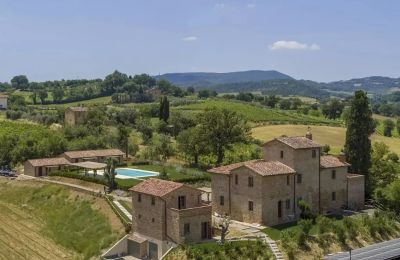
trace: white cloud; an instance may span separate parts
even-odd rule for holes
[[[250,8],[254,8],[257,6],[255,4],[251,3],[247,4],[247,7]]]
[[[195,36],[187,36],[189,37],[185,37],[181,40],[186,41],[196,41],[197,39],[197,37]]]
[[[320,48],[320,46],[316,44],[315,43],[310,45],[308,44],[302,43],[295,41],[288,41],[282,40],[280,41],[276,41],[276,42],[269,46],[270,50],[319,50]]]

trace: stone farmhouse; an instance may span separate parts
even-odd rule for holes
[[[258,223],[270,226],[293,221],[299,217],[300,211],[298,207],[298,201],[303,200],[309,204],[314,213],[325,214],[339,212],[346,208],[359,209],[364,206],[364,175],[348,174],[349,164],[334,156],[321,156],[321,145],[314,142],[309,131],[305,137],[282,137],[271,140],[263,145],[263,159],[248,161],[210,169],[212,184],[212,211],[220,215],[229,215],[231,219],[251,223]]]
[[[84,107],[68,107],[65,111],[65,125],[72,126],[82,124],[85,122],[86,122],[88,114],[88,108]]]
[[[133,234],[128,237],[127,249],[126,253],[140,258],[146,256],[152,258],[159,258],[169,249],[172,244],[178,244],[186,242],[197,242],[211,238],[211,205],[203,203],[201,197],[203,191],[180,183],[152,178],[150,178],[131,188],[133,209],[132,224]]]
[[[42,176],[47,176],[50,172],[64,169],[68,167],[74,167],[74,166],[87,168],[94,169],[98,169],[98,166],[90,166],[96,163],[100,163],[105,162],[107,158],[116,158],[120,163],[123,158],[124,153],[117,149],[103,149],[101,150],[96,150],[74,151],[66,152],[62,154],[58,157],[51,158],[35,159],[27,160],[24,164],[24,174],[37,177]],[[92,163],[88,166],[87,165],[82,165],[82,162]]]
[[[0,93],[0,110],[3,109],[7,109],[8,107],[8,96],[6,95],[1,95]]]

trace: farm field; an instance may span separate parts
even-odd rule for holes
[[[106,248],[121,237],[124,232],[123,226],[104,199],[69,190],[60,186],[43,184],[33,181],[10,181],[0,178],[0,234],[0,259],[87,259],[98,256],[102,249]]]
[[[38,105],[36,105],[34,106],[41,107],[49,107],[58,108],[62,107],[65,108],[73,106],[85,105],[86,106],[103,105],[111,103],[111,96],[104,96],[106,97],[101,97],[87,100],[83,100],[74,102],[59,104]]]
[[[218,108],[225,108],[231,111],[234,111],[242,115],[249,121],[257,123],[262,122],[287,123],[319,124],[328,125],[340,125],[341,121],[328,120],[322,117],[315,117],[307,115],[300,114],[293,111],[287,111],[276,109],[271,109],[256,105],[252,105],[248,103],[238,102],[234,101],[218,100],[208,100],[194,104],[184,105],[177,107],[173,108],[179,110],[191,111],[196,112],[204,110],[207,108],[217,107]]]
[[[346,129],[342,127],[322,126],[311,126],[313,137],[314,140],[322,145],[329,144],[331,148],[331,153],[336,154],[340,153],[340,150],[344,147]],[[256,127],[252,129],[252,136],[263,141],[267,141],[282,135],[293,136],[300,136],[305,135],[308,125],[267,125],[269,126]],[[389,146],[390,150],[398,154],[400,153],[400,138],[386,137],[377,134],[373,134],[371,138],[372,142],[383,142]]]

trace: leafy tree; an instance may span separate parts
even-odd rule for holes
[[[131,130],[129,127],[123,125],[119,125],[118,128],[118,142],[120,147],[125,150],[126,157],[128,158],[129,150],[129,145],[128,147],[129,142],[129,138]]]
[[[204,98],[213,97],[217,96],[217,92],[213,90],[203,89],[204,90],[200,90],[198,93],[198,97],[200,98]]]
[[[310,219],[314,218],[313,214],[312,214],[310,205],[303,200],[301,200],[298,202],[298,206],[300,210],[301,211],[300,216],[302,219]]]
[[[295,110],[299,108],[297,107],[299,107],[304,103],[300,100],[302,99],[296,98],[292,98],[290,99],[291,103],[291,109]]]
[[[48,96],[48,93],[46,89],[43,88],[39,90],[38,93],[39,98],[41,102],[41,104],[45,104],[45,101]]]
[[[220,165],[224,158],[225,150],[230,149],[234,143],[244,142],[248,140],[250,133],[250,128],[249,126],[242,116],[233,111],[230,111],[226,109],[219,109],[214,107],[210,109],[206,109],[199,117],[201,135],[202,135],[210,147],[212,152],[217,158],[216,164]]]
[[[376,190],[374,196],[375,200],[380,204],[385,207],[397,213],[395,214],[400,214],[400,179],[397,179],[385,187],[381,187]]]
[[[194,94],[195,93],[195,89],[192,87],[188,87],[186,91],[187,91],[188,94]]]
[[[377,142],[373,144],[371,160],[372,158],[372,163],[371,167],[369,171],[370,185],[371,192],[379,187],[384,187],[388,185],[393,182],[396,177],[400,175],[400,166],[398,163],[398,156],[396,159],[396,154],[391,153],[388,146],[382,142]]]
[[[14,76],[11,80],[11,86],[16,89],[23,90],[28,90],[29,88],[29,83],[28,78],[24,75],[17,75],[19,76]]]
[[[172,127],[172,135],[176,137],[180,132],[184,130],[195,126],[196,124],[195,120],[191,115],[190,113],[183,113],[179,111],[173,111],[169,119],[169,123]]]
[[[153,160],[158,160],[165,161],[174,154],[174,150],[171,143],[170,137],[166,135],[161,134],[161,135],[153,137],[150,146],[146,148],[145,155],[145,157],[149,158]]]
[[[147,87],[148,88],[152,87],[156,85],[156,79],[147,74],[139,74],[141,75],[136,75],[133,77],[133,81],[137,84],[139,85],[143,85]]]
[[[322,105],[322,114],[327,118],[331,119],[335,119],[340,118],[344,108],[344,104],[338,99],[335,98]]]
[[[164,96],[160,101],[160,112],[159,119],[162,120],[167,123],[169,118],[169,102],[167,96]]]
[[[267,97],[265,97],[265,104],[271,108],[275,108],[278,103],[280,100],[280,98],[274,95],[270,95]]]
[[[146,144],[147,143],[150,141],[153,135],[153,127],[152,129],[150,120],[146,119],[140,119],[137,121],[136,128],[142,135],[143,142]]]
[[[327,144],[325,144],[322,148],[322,153],[326,155],[329,154],[329,153],[331,149],[331,147]]]
[[[254,95],[252,93],[248,92],[244,93],[246,92],[240,92],[236,97],[237,100],[245,101],[246,102],[250,102],[254,99]]]
[[[101,90],[102,94],[109,94],[107,95],[114,93],[118,88],[123,86],[128,80],[128,76],[116,70],[111,74],[107,75],[102,84],[102,86]]]
[[[189,163],[192,163],[197,166],[199,161],[199,157],[206,152],[208,147],[204,144],[206,143],[199,127],[193,127],[183,131],[178,135],[177,140],[177,146],[178,150],[182,153]]]
[[[159,175],[158,176],[160,179],[164,180],[168,180],[170,179],[167,171],[165,167],[163,167]]]
[[[110,191],[114,190],[116,188],[116,184],[115,179],[116,174],[115,170],[117,162],[116,159],[112,158],[107,158],[107,162],[106,160],[107,165],[104,172],[104,177],[106,181],[108,187]]]
[[[54,103],[58,103],[62,101],[63,98],[65,93],[64,92],[63,88],[61,86],[58,86],[54,87],[52,91],[53,99]]]
[[[390,137],[392,136],[392,132],[395,127],[395,125],[393,121],[389,119],[385,119],[387,120],[384,120],[383,125],[384,123],[384,132],[383,130],[384,136]]]
[[[400,135],[400,118],[398,118],[396,122],[396,128],[399,135]]]
[[[291,101],[288,99],[281,99],[279,102],[279,107],[284,110],[289,110],[291,107]]]
[[[368,98],[366,93],[360,90],[355,92],[354,96],[351,101],[350,109],[346,123],[347,127],[346,136],[345,149],[346,159],[351,165],[351,171],[355,173],[366,175],[366,183],[367,187],[366,192],[367,197],[369,197],[371,190],[371,183],[368,174],[371,163],[371,142],[369,138],[374,131],[374,123],[372,117],[372,112],[369,106]]]

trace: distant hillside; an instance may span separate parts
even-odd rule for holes
[[[310,97],[317,98],[326,98],[330,95],[328,91],[322,89],[317,85],[309,84],[311,83],[306,81],[292,80],[282,80],[269,80],[254,82],[230,83],[222,84],[211,87],[219,93],[230,92],[247,92],[260,91],[265,94],[284,95],[284,96],[291,95],[297,95]]]
[[[377,94],[384,94],[400,90],[400,78],[395,78],[376,76],[371,77],[359,78],[348,80],[337,81],[328,83],[320,83],[321,87],[327,89],[334,91],[353,92],[353,91],[362,89],[370,93]]]
[[[212,86],[220,84],[231,83],[249,82],[269,80],[284,79],[293,79],[289,76],[284,74],[277,71],[272,70],[268,71],[256,70],[252,70],[248,71],[233,72],[223,73],[193,72],[183,73],[168,73],[154,77],[158,79],[162,78],[167,80],[177,85],[184,86],[191,86],[199,88],[203,88]]]

